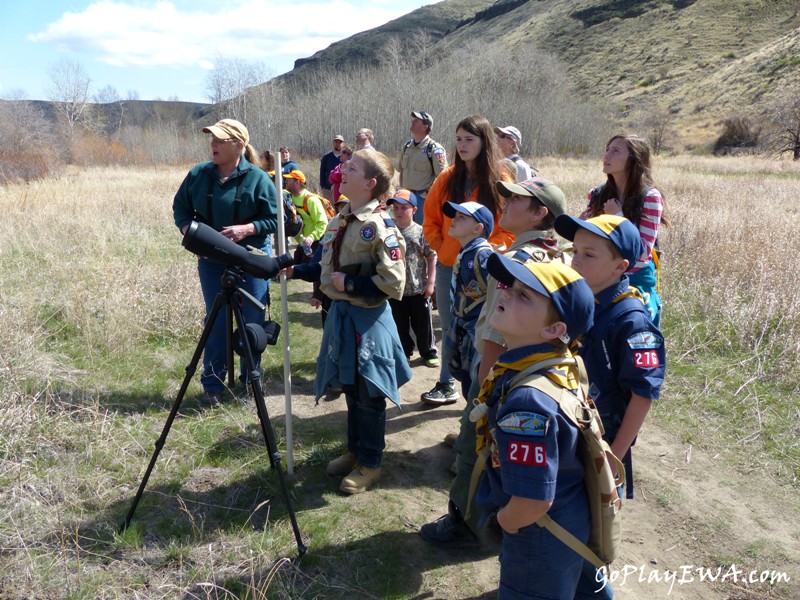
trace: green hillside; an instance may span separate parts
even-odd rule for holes
[[[677,146],[686,149],[708,146],[720,134],[722,120],[742,111],[758,119],[777,101],[800,94],[800,3],[795,0],[503,0],[490,4],[468,0],[449,0],[417,10],[385,25],[341,41],[307,59],[297,60],[296,69],[282,78],[305,77],[321,69],[342,69],[355,63],[375,64],[392,38],[407,40],[424,35],[440,58],[468,43],[510,49],[524,42],[533,42],[541,49],[557,55],[582,94],[607,101],[622,125],[632,109],[666,112],[673,121]]]

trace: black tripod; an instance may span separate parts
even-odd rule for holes
[[[307,550],[302,540],[286,481],[281,461],[281,455],[278,449],[264,399],[261,381],[261,372],[255,365],[252,343],[249,337],[241,306],[245,299],[253,303],[263,311],[265,307],[249,294],[237,286],[237,282],[243,279],[243,271],[238,267],[229,267],[224,271],[221,281],[221,291],[218,293],[191,361],[186,368],[186,375],[159,438],[155,441],[155,450],[121,529],[123,531],[129,526],[160,452],[179,409],[184,396],[196,370],[200,358],[214,324],[222,307],[226,306],[229,372],[232,372],[232,312],[238,327],[242,353],[247,369],[249,382],[254,396],[257,412],[272,468],[276,469],[294,533],[300,558]]]

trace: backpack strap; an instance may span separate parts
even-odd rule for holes
[[[426,147],[424,151],[429,160],[430,165],[432,170],[433,170],[433,164],[432,153],[433,155],[432,149],[434,145],[434,141],[432,139],[426,146]]]
[[[485,469],[486,460],[489,455],[489,445],[487,444],[482,449],[474,466],[470,481],[467,507],[465,511],[465,520],[469,518],[472,509],[474,496],[475,497],[482,473]],[[523,373],[529,375],[534,372],[547,369],[565,362],[564,357],[557,357],[543,360],[533,364],[522,372],[511,381],[512,386],[517,387],[512,383]],[[477,400],[474,405],[478,406]]]
[[[578,356],[568,360],[579,367],[579,386],[576,395],[556,384],[537,369],[535,365],[521,372],[510,381],[509,392],[516,387],[527,386],[539,390],[557,402],[563,413],[581,430],[590,429],[593,433],[607,449],[606,456],[611,452],[602,438],[602,423],[597,412],[587,398],[588,378],[582,359]],[[584,543],[552,519],[549,515],[545,514],[535,522],[539,526],[547,529],[563,543],[599,569],[608,565]],[[625,469],[617,457],[613,454],[618,474],[616,484],[620,485],[624,480]],[[560,363],[568,362],[560,359]]]

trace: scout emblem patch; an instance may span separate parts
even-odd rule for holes
[[[371,242],[375,238],[376,234],[376,228],[374,224],[368,223],[363,226],[360,231],[360,236],[364,241]]]

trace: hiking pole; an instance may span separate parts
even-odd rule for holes
[[[286,439],[287,473],[293,476],[293,429],[291,383],[291,374],[288,302],[288,287],[286,273],[280,273],[281,297],[282,321],[285,325],[284,330],[283,358],[284,372],[285,424]],[[275,183],[278,199],[277,203],[278,207],[277,241],[278,255],[286,254],[285,213],[283,202],[283,179],[278,168],[276,167]],[[280,159],[279,152],[274,152],[274,165],[280,165]]]

